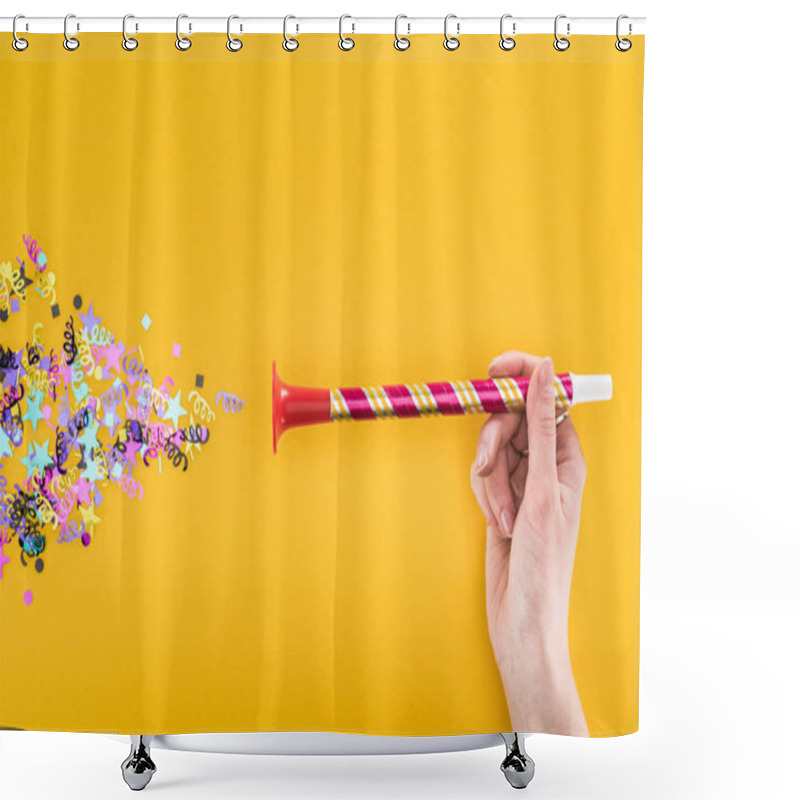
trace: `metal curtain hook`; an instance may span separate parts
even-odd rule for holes
[[[456,36],[453,37],[448,34],[448,24],[450,19],[457,19],[457,14],[448,14],[444,19],[444,39],[443,46],[449,51],[454,51],[458,49],[460,45],[460,41],[457,37],[460,30],[460,23],[456,22]]]
[[[555,38],[554,45],[555,49],[561,52],[565,51],[569,48],[570,44],[568,39],[559,35],[558,28],[560,19],[567,19],[567,15],[560,14],[555,17],[554,26],[554,34]],[[567,21],[567,27],[566,34],[569,35],[570,31],[570,23]]]
[[[63,44],[64,48],[70,51],[77,50],[80,44],[79,40],[75,37],[71,36],[68,31],[68,24],[70,19],[76,19],[76,14],[67,14],[64,19],[64,40]],[[76,23],[76,32],[79,32],[79,24]]]
[[[188,19],[188,14],[179,14],[176,19],[176,48],[182,51],[188,50],[192,45],[191,39],[182,35],[180,27],[182,19]],[[191,22],[189,25],[189,31],[191,34]]]
[[[289,52],[293,52],[297,50],[300,44],[298,39],[288,36],[288,21],[297,18],[291,14],[284,17],[283,30],[283,34],[284,40],[282,45],[285,50]]]
[[[506,36],[504,32],[504,24],[506,19],[512,19],[512,14],[503,14],[500,19],[500,38],[499,47],[505,51],[509,51],[515,48],[516,42],[512,36]],[[512,23],[512,33],[515,33],[515,23]]]
[[[127,21],[130,19],[134,19],[134,15],[130,14],[126,14],[123,18],[122,23],[122,41],[121,46],[127,51],[134,51],[138,46],[138,41],[136,38],[128,36],[127,31]],[[135,27],[138,31],[138,26]]]
[[[616,38],[617,40],[615,44],[616,49],[621,52],[626,52],[632,48],[632,44],[631,40],[620,36],[620,24],[623,19],[629,19],[628,15],[620,15],[616,21]],[[630,24],[629,26],[629,34],[630,32]]]
[[[20,52],[26,50],[29,44],[27,39],[17,36],[17,20],[26,18],[23,15],[19,14],[14,16],[12,23],[12,36],[13,34],[12,46],[15,50]]]
[[[231,29],[231,24],[234,19],[239,19],[238,15],[232,15],[228,17],[227,24],[227,40],[226,47],[231,52],[237,52],[243,48],[243,41],[240,39],[232,36]]]
[[[353,19],[349,14],[343,14],[339,20],[339,48],[344,51],[349,51],[353,49],[355,45],[354,39],[350,37],[345,37],[343,33],[343,24],[345,19]],[[354,32],[354,23],[352,23],[352,28]]]
[[[408,19],[406,15],[400,14],[395,19],[394,31],[395,37],[394,47],[399,51],[404,51],[409,49],[411,45],[410,39],[399,35],[399,23],[400,19]],[[409,35],[410,33],[410,23],[407,24]]]

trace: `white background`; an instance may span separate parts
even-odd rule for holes
[[[404,5],[377,0],[340,4],[294,0],[289,4],[195,0],[184,5],[140,0],[137,6],[87,0],[77,4],[28,0],[2,14],[54,15],[229,15],[431,15],[492,16],[507,12],[523,16],[615,16],[621,13],[648,18],[645,74],[643,488],[640,733],[617,739],[589,741],[539,735],[527,741],[538,771],[526,794],[540,798],[798,798],[800,779],[796,766],[800,745],[798,538],[798,321],[798,107],[798,4],[627,0],[625,5],[571,0],[569,7],[543,3],[429,2]],[[427,756],[291,757],[229,756],[153,751],[159,770],[146,793],[165,798],[508,798],[512,792],[499,771],[502,749]],[[105,798],[129,796],[118,769],[128,747],[98,735],[3,732],[0,750],[0,793],[5,800],[45,797]]]

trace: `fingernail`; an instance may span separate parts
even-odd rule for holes
[[[554,385],[554,378],[552,362],[550,357],[545,357],[541,363],[539,369],[538,383],[540,392],[543,397],[553,397],[555,392]]]
[[[513,524],[513,520],[511,515],[508,510],[504,510],[501,514],[501,526],[505,535],[510,537],[512,534]]]
[[[479,447],[477,452],[477,456],[476,460],[477,464],[477,470],[481,472],[488,462],[486,451],[484,447]]]

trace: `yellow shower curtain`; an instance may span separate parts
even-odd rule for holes
[[[519,36],[514,51],[500,50],[497,36],[465,36],[454,53],[442,47],[442,36],[418,35],[406,53],[395,50],[392,36],[358,35],[352,52],[340,51],[336,35],[301,35],[299,51],[285,52],[277,35],[248,36],[240,53],[228,52],[223,34],[196,34],[190,51],[178,52],[173,34],[141,35],[138,50],[126,53],[117,34],[84,34],[78,51],[67,52],[59,35],[31,35],[25,53],[0,36],[0,296],[4,425],[0,437],[0,574],[0,726],[26,729],[138,733],[308,730],[404,735],[462,734],[512,730],[507,702],[487,631],[484,518],[471,490],[470,473],[482,416],[322,425],[291,432],[273,456],[271,444],[271,361],[291,383],[331,387],[484,377],[491,358],[511,348],[553,358],[556,370],[613,375],[613,401],[576,407],[572,415],[588,467],[569,605],[569,655],[589,731],[598,737],[633,732],[638,724],[640,457],[642,36],[620,53],[614,36],[572,36],[569,50],[558,53],[550,36]]]

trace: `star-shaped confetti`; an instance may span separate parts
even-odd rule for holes
[[[72,382],[72,366],[66,364],[66,360],[58,363],[57,370],[63,384],[67,388]]]
[[[163,415],[163,419],[172,421],[175,428],[179,427],[179,418],[187,414],[186,410],[180,406],[181,394],[181,390],[178,390],[177,395],[169,399],[166,410]]]
[[[135,467],[136,465],[136,454],[140,451],[142,444],[136,442],[131,439],[125,442],[125,451],[124,458],[128,461]]]
[[[120,358],[125,354],[125,347],[121,344],[114,343],[100,349],[101,356],[105,358],[106,362],[106,366],[109,371],[115,371],[119,373],[123,372],[120,363]]]
[[[35,458],[35,454],[34,443],[30,441],[29,446],[28,455],[19,459],[22,464],[26,467],[27,474],[26,475],[26,481],[30,480],[36,472],[37,468],[34,460]]]
[[[37,390],[34,395],[26,397],[27,410],[22,419],[30,422],[34,433],[37,431],[38,423],[43,417],[41,409],[41,403],[43,399],[43,391]]]
[[[49,440],[47,440],[41,445],[35,441],[32,443],[35,451],[32,462],[35,467],[39,471],[40,475],[44,474],[45,467],[54,461],[49,454]]]
[[[19,272],[22,285],[19,291],[15,289],[16,293],[22,297],[26,297],[26,291],[27,287],[33,284],[33,280],[26,276],[24,263],[20,268]]]
[[[206,426],[198,426],[182,404],[181,385],[168,375],[158,381],[146,365],[140,341],[132,343],[136,358],[126,362],[126,346],[115,334],[110,323],[96,313],[90,295],[73,293],[75,288],[58,284],[61,303],[73,307],[62,309],[55,301],[56,276],[35,237],[26,236],[26,255],[34,264],[26,275],[25,261],[18,257],[14,268],[9,261],[0,264],[3,279],[14,282],[0,315],[2,322],[17,314],[33,323],[34,339],[18,350],[3,343],[0,391],[4,398],[3,424],[0,428],[1,529],[0,534],[0,579],[12,553],[1,548],[20,534],[5,523],[10,503],[18,510],[29,509],[30,531],[45,534],[30,541],[30,547],[37,549],[36,558],[22,558],[22,565],[43,572],[43,552],[58,543],[81,541],[86,546],[93,540],[103,499],[100,484],[131,499],[142,500],[143,490],[138,471],[160,472],[175,467],[183,473],[203,446],[177,433],[185,415],[200,438],[208,439]],[[196,390],[205,385],[200,362],[185,365]],[[175,330],[166,330],[174,358],[182,359],[182,347]],[[151,328],[152,319],[141,307],[133,317],[141,316],[140,336]],[[50,536],[51,522],[42,515],[48,504],[59,511]],[[53,341],[45,343],[48,333],[55,333]],[[40,360],[28,364],[35,352]],[[37,434],[46,436],[44,441],[36,441]],[[43,434],[37,431],[43,421]]]
[[[93,534],[95,525],[101,521],[100,517],[96,515],[94,505],[81,506],[79,509],[85,529],[89,532]]]
[[[99,442],[97,438],[97,433],[99,429],[99,424],[93,421],[85,427],[78,437],[78,441],[83,445],[86,450],[90,452],[95,448],[99,446]]]
[[[75,493],[77,501],[81,504],[88,506],[91,501],[90,497],[91,485],[88,481],[82,478],[75,482]]]
[[[88,396],[89,388],[87,384],[82,381],[78,383],[75,382],[74,372],[73,377],[72,386],[75,399],[78,406]]]
[[[84,480],[92,484],[100,480],[104,477],[103,473],[98,468],[98,464],[96,459],[90,458],[86,467],[82,472],[82,476]]]
[[[96,316],[93,311],[93,303],[90,303],[89,310],[86,314],[80,313],[77,315],[80,317],[87,332],[91,332],[96,325],[99,325],[102,319]]]

